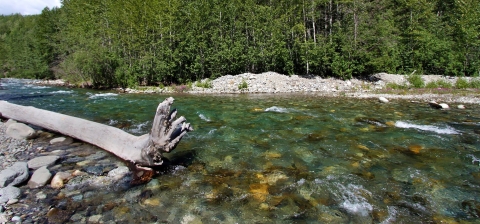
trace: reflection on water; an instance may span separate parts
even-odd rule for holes
[[[451,109],[442,111],[431,109],[428,104],[399,101],[381,104],[374,100],[317,97],[313,95],[238,95],[208,96],[176,95],[174,107],[194,125],[195,131],[188,134],[173,153],[168,154],[169,162],[167,169],[148,184],[115,191],[98,190],[103,200],[98,200],[98,207],[114,203],[114,208],[105,212],[103,216],[125,222],[214,223],[290,223],[294,222],[355,223],[381,222],[386,223],[413,223],[467,221],[476,222],[480,214],[480,117],[478,105],[468,105],[466,110]],[[86,90],[26,87],[22,84],[1,84],[0,97],[24,105],[30,105],[86,118],[118,127],[135,134],[148,133],[156,106],[167,95],[124,95]],[[42,97],[28,98],[28,92],[36,91]]]

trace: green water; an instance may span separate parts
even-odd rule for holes
[[[385,105],[373,100],[319,97],[311,94],[292,94],[288,95],[172,95],[176,99],[174,106],[193,126],[195,131],[188,134],[173,153],[167,155],[172,164],[148,185],[136,186],[124,191],[99,190],[100,204],[115,200],[116,206],[105,216],[124,222],[136,222],[249,223],[417,223],[462,221],[477,222],[480,214],[480,148],[480,105],[466,105],[466,110],[451,109],[443,111],[432,109],[427,104],[396,100]],[[116,126],[134,134],[143,134],[149,131],[156,106],[168,95],[127,95],[85,90],[54,88],[41,88],[20,83],[4,83],[0,92],[0,98],[19,104],[30,105],[73,115]],[[134,201],[118,200],[136,192],[148,193],[149,197]]]

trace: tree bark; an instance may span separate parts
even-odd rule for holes
[[[35,125],[43,128],[63,134],[97,146],[112,153],[135,166],[144,170],[152,170],[145,167],[152,167],[162,165],[162,153],[172,151],[177,145],[186,133],[193,130],[189,123],[185,123],[186,119],[183,116],[175,120],[177,109],[169,110],[174,100],[171,96],[158,105],[152,127],[151,133],[140,136],[135,136],[125,132],[117,128],[75,117],[36,108],[29,106],[21,106],[4,101],[0,101],[0,116],[13,119],[22,122]]]

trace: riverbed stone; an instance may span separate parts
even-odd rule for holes
[[[27,180],[29,176],[27,163],[25,162],[16,162],[11,166],[6,169],[0,171],[0,187],[4,187],[10,185],[15,186]]]
[[[9,128],[7,127],[12,124],[17,123],[17,121],[12,119],[8,119],[8,121],[4,123],[5,127]]]
[[[70,173],[66,172],[59,172],[57,173],[56,173],[52,180],[50,184],[52,188],[57,189],[63,188],[65,183],[73,177]]]
[[[13,138],[21,140],[22,139],[30,139],[35,137],[36,135],[36,133],[34,129],[27,125],[22,123],[13,123],[9,125],[6,131],[6,133],[7,135]]]
[[[43,167],[38,168],[33,174],[28,183],[28,186],[31,188],[37,188],[45,186],[45,185],[50,179],[52,175],[48,169],[47,170],[47,166],[43,166]]]
[[[390,101],[384,97],[380,97],[378,98],[381,103],[387,103]]]
[[[6,203],[11,200],[13,199],[17,199],[20,195],[21,194],[21,190],[19,188],[12,186],[6,186],[8,187],[1,188],[0,191],[0,204]]]
[[[447,109],[450,107],[447,104],[443,103],[438,103],[434,101],[430,101],[429,104],[432,108],[439,109]]]
[[[55,138],[51,140],[50,139],[50,144],[53,145],[59,146],[68,145],[72,143],[73,143],[73,139],[69,137],[57,137],[59,138]]]
[[[44,166],[48,167],[49,166],[55,163],[60,157],[58,156],[42,156],[29,160],[27,163],[29,168],[34,170]]]

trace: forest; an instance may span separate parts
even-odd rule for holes
[[[287,75],[311,75],[344,79],[355,77],[365,77],[378,72],[402,74],[432,74],[454,76],[480,76],[480,1],[476,0],[236,0],[151,0],[147,1],[129,0],[63,0],[60,8],[45,8],[40,15],[23,16],[18,14],[0,16],[0,60],[2,77],[17,77],[42,79],[61,78],[73,83],[88,83],[95,87],[127,87],[143,85],[167,85],[248,72],[257,73],[272,71]]]

